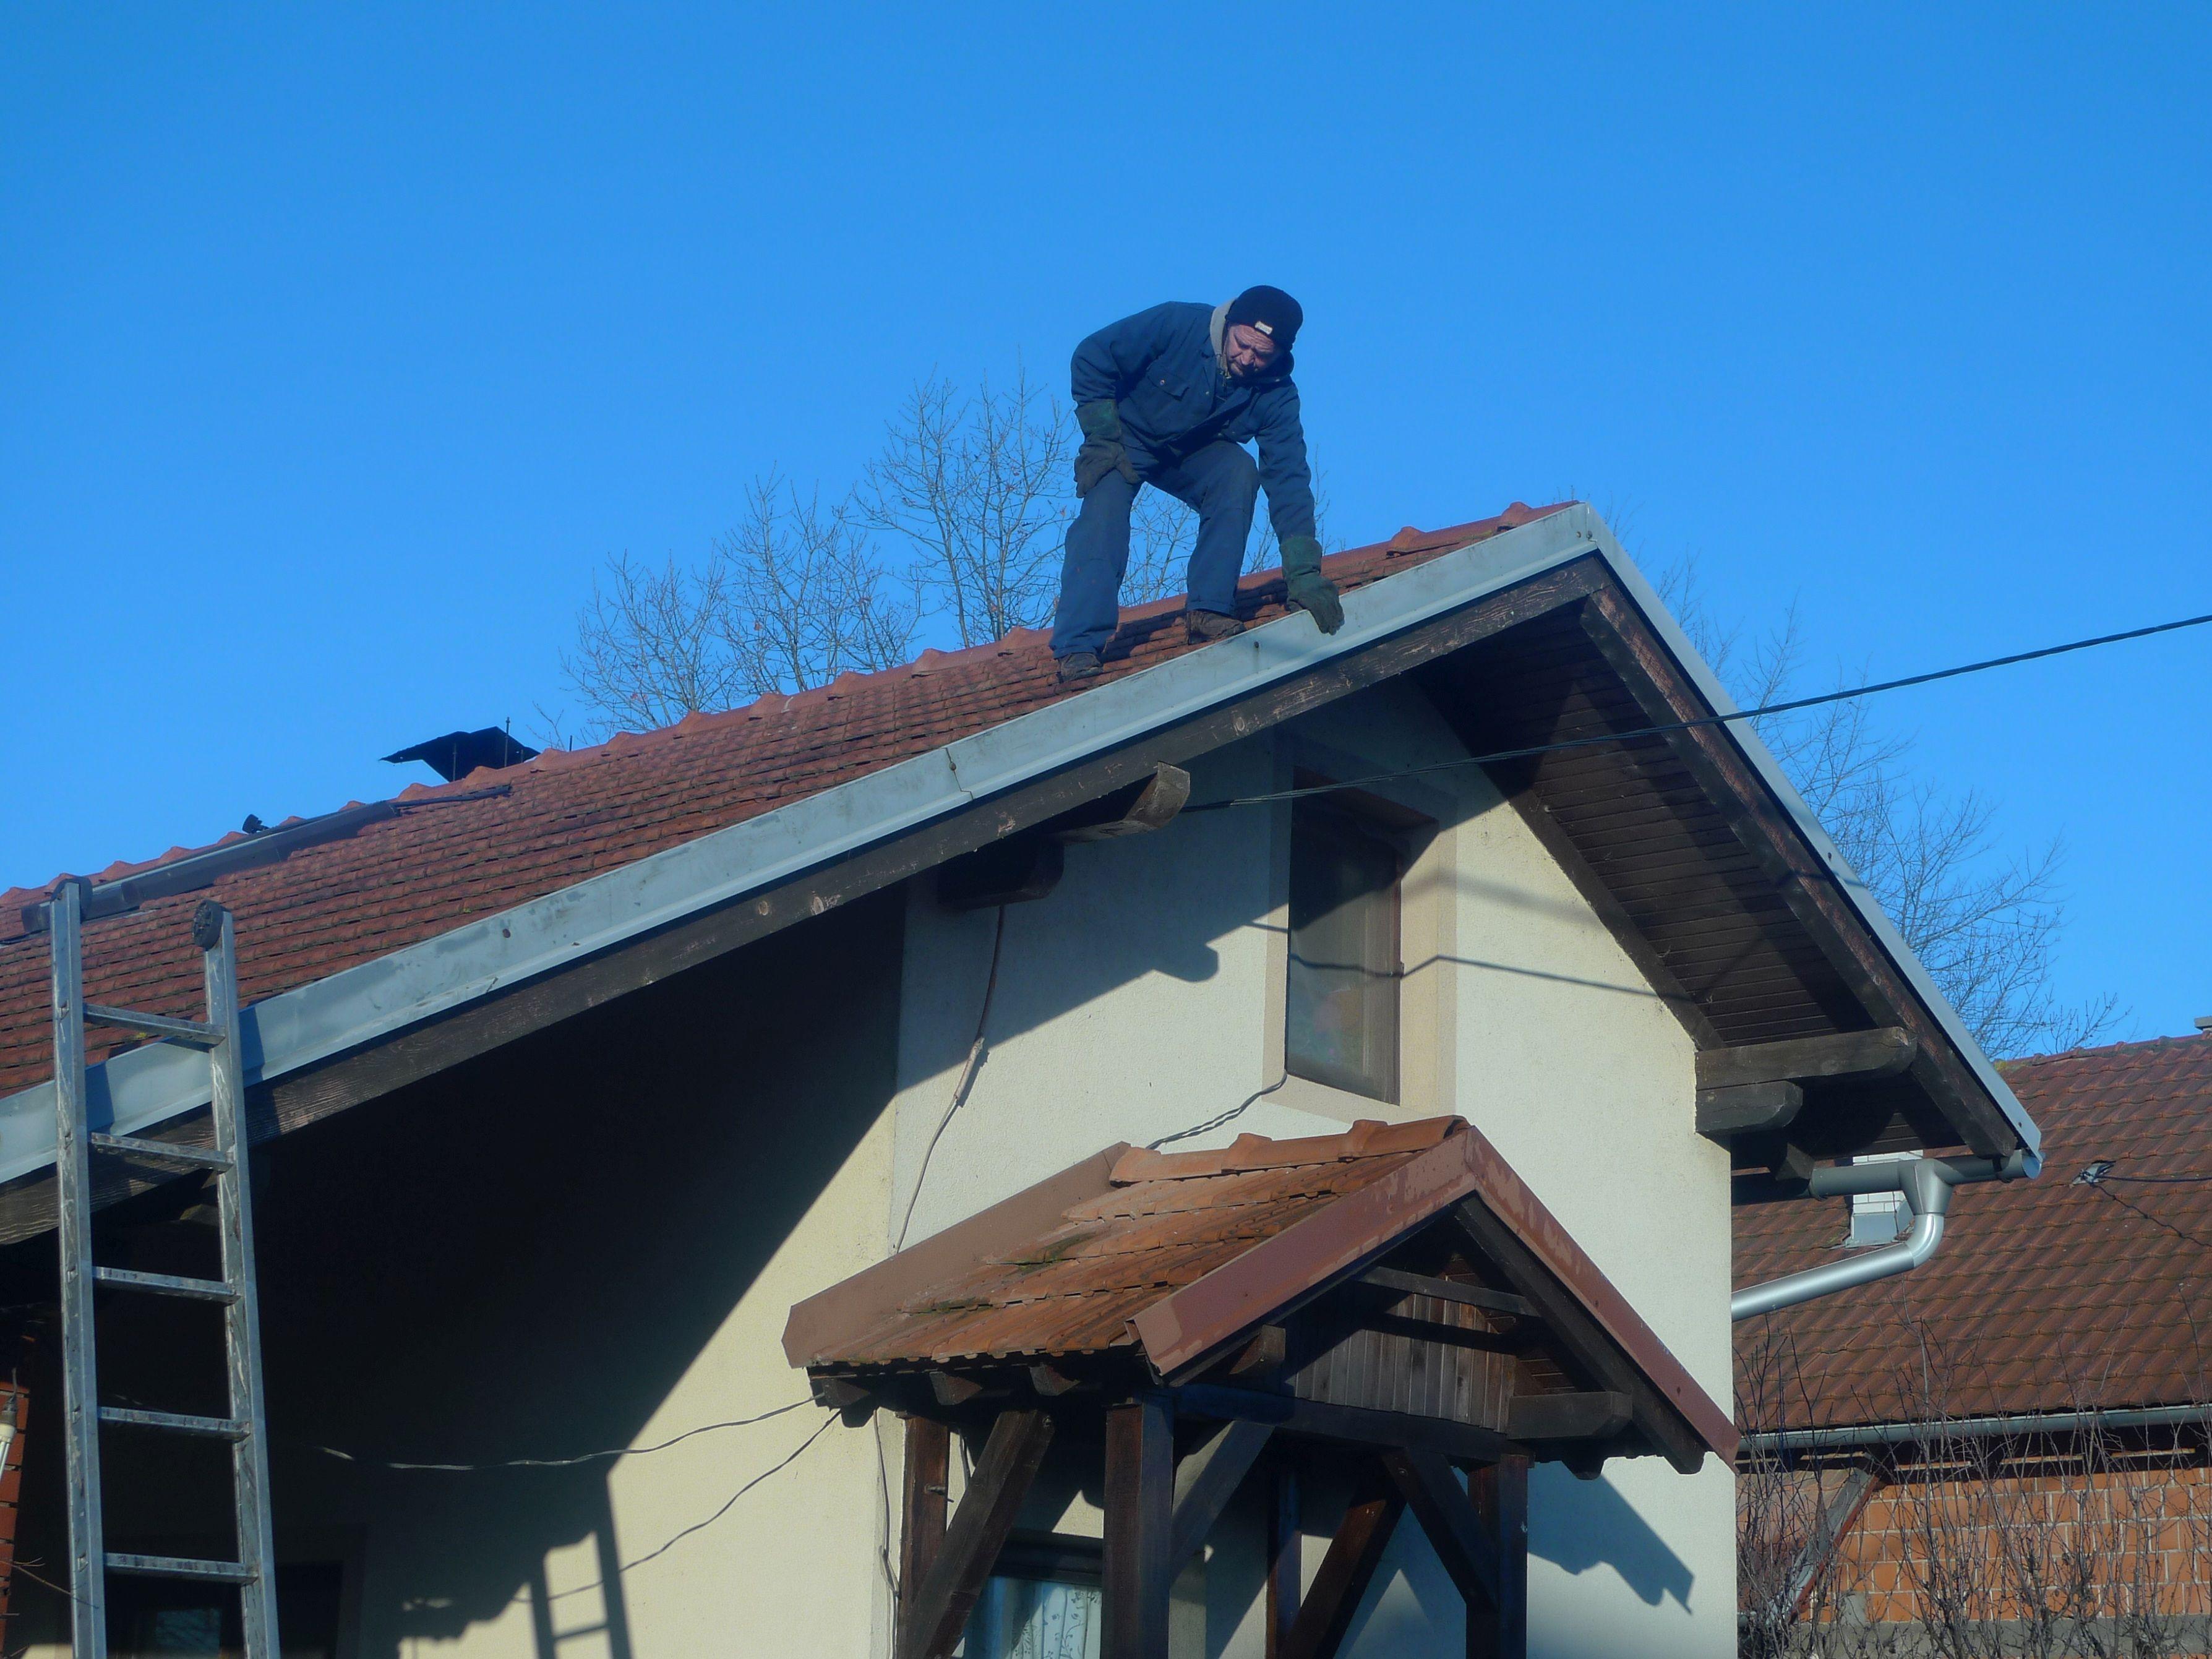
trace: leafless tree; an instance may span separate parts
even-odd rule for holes
[[[2094,1041],[2114,1025],[2120,1011],[2111,995],[2076,1004],[2060,1000],[2051,984],[2064,911],[2058,843],[2009,853],[1998,845],[1996,803],[1974,792],[1952,793],[1910,775],[1912,739],[1876,728],[1867,704],[1853,700],[1753,722],[1816,816],[1988,1053],[2007,1056],[2061,1049]],[[1803,632],[1795,607],[1765,633],[1753,635],[1719,617],[1700,585],[1693,562],[1668,570],[1659,585],[1670,609],[1742,708],[1759,708],[1806,694]]]
[[[646,563],[624,555],[608,561],[579,617],[576,643],[560,658],[564,676],[582,711],[572,735],[560,717],[538,711],[549,741],[595,741],[619,729],[651,730],[696,712],[726,709],[768,691],[792,691],[827,682],[843,672],[886,667],[907,657],[917,621],[918,603],[885,568],[848,509],[825,507],[772,472],[748,486],[744,517],[695,565]]]
[[[1042,392],[1018,369],[1012,386],[994,392],[987,380],[972,397],[937,375],[919,383],[887,429],[884,450],[867,467],[854,498],[854,519],[864,528],[902,540],[913,552],[915,574],[964,645],[981,643],[1049,620],[1056,592],[1061,531],[1073,503],[1068,422],[1058,400]]]

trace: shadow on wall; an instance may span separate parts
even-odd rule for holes
[[[1601,1567],[1611,1567],[1640,1601],[1656,1607],[1670,1597],[1686,1612],[1695,1573],[1605,1477],[1589,1481],[1545,1475],[1531,1493],[1529,1553],[1577,1576]]]

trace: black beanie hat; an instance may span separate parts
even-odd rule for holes
[[[1249,325],[1270,336],[1279,349],[1287,352],[1291,348],[1303,321],[1303,311],[1297,301],[1282,289],[1262,284],[1248,289],[1230,303],[1224,326]]]

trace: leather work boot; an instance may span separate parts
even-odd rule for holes
[[[1097,677],[1103,672],[1101,659],[1095,651],[1076,651],[1057,659],[1057,677],[1060,684],[1066,684]]]
[[[1233,636],[1244,631],[1245,623],[1232,616],[1207,611],[1193,609],[1186,611],[1186,629],[1188,640],[1194,644],[1201,644]]]

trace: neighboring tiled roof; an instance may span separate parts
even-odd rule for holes
[[[1738,1413],[1747,1429],[1792,1428],[1975,1415],[2202,1402],[2212,1399],[2212,1322],[2199,1310],[2212,1280],[2212,1037],[2130,1042],[2007,1064],[2004,1075],[2044,1131],[2045,1173],[2034,1182],[1957,1188],[1943,1243],[1932,1261],[1911,1272],[1738,1326]],[[1846,1200],[1747,1206],[1736,1212],[1735,1276],[1739,1285],[1763,1281],[1842,1255]],[[2201,1176],[2204,1184],[2074,1184],[2092,1162],[2109,1159],[2115,1176]]]
[[[1557,1286],[1650,1386],[1659,1404],[1638,1405],[1638,1425],[1657,1448],[1701,1447],[1729,1462],[1737,1444],[1733,1425],[1480,1132],[1455,1116],[1393,1125],[1367,1120],[1339,1134],[1278,1141],[1247,1133],[1225,1150],[1175,1153],[1115,1146],[794,1306],[783,1343],[791,1363],[845,1375],[1129,1352],[1171,1380],[1203,1367],[1251,1330],[1384,1255],[1462,1202],[1487,1210],[1526,1258],[1498,1268],[1522,1295],[1537,1295],[1529,1280]]]
[[[523,765],[399,793],[400,814],[271,864],[222,877],[211,886],[88,924],[84,939],[87,996],[92,1000],[195,1018],[200,1011],[199,962],[184,942],[185,920],[198,900],[213,896],[235,913],[242,996],[258,1001],[848,781],[1073,695],[1056,684],[1045,630],[1018,630],[1004,640],[956,653],[925,652],[916,662],[717,714],[694,714],[674,726],[568,753],[553,750]],[[0,893],[0,1097],[41,1082],[51,1070],[46,937],[24,935],[19,912],[52,889]],[[1334,556],[1324,565],[1340,587],[1353,588],[1559,509],[1515,505],[1500,516],[1426,533],[1407,527],[1390,541]],[[1176,599],[1124,611],[1105,683],[1186,652]],[[1246,577],[1239,585],[1239,613],[1257,623],[1285,614],[1279,572]],[[112,881],[204,849],[174,848],[154,861],[110,866],[94,879]],[[95,1061],[128,1041],[95,1030],[89,1054]]]

